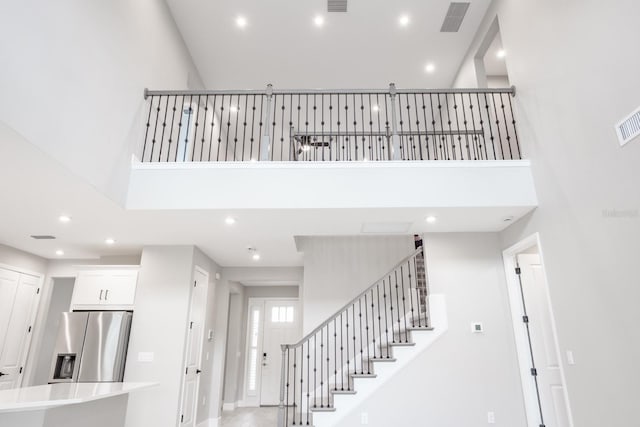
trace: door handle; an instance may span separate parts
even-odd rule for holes
[[[104,290],[101,289],[100,292],[99,300],[102,300]]]
[[[196,369],[196,374],[200,374],[202,371],[200,369]]]
[[[10,374],[6,374],[2,372],[0,372],[0,377],[5,376]]]
[[[105,290],[105,301],[108,300],[108,295],[109,289]]]

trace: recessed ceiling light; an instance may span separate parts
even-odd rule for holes
[[[437,220],[438,219],[434,216],[430,216],[426,217],[425,221],[428,223],[435,223]]]
[[[321,27],[324,25],[325,21],[323,16],[319,15],[318,15],[314,17],[313,21],[315,26],[317,27]]]
[[[433,73],[435,70],[435,65],[432,63],[428,63],[425,67],[425,71],[428,73]]]
[[[504,58],[506,55],[506,51],[503,49],[499,49],[496,54],[497,58]]]
[[[372,106],[372,111],[375,112],[379,112],[380,109],[378,105],[377,104]]]
[[[60,249],[58,250],[56,250],[55,253],[57,256],[62,256],[64,255],[64,251]]]
[[[399,19],[399,22],[401,26],[406,27],[410,23],[410,19],[408,15],[401,15]]]
[[[232,225],[236,223],[236,222],[235,218],[229,216],[225,218],[225,224],[230,225]]]
[[[105,238],[105,242],[107,245],[111,245],[115,244],[115,239],[111,238],[107,238],[106,240]]]
[[[240,28],[244,28],[246,27],[248,23],[246,18],[243,16],[238,16],[236,19],[236,25]]]
[[[63,223],[67,223],[71,221],[71,217],[66,215],[62,215],[58,217],[59,221]]]
[[[255,261],[261,260],[260,259],[260,255],[259,253],[255,253],[252,255],[252,259]]]

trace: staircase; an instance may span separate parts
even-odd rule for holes
[[[296,344],[283,345],[280,401],[278,427],[303,426],[327,427],[335,425],[340,419],[352,410],[446,330],[446,316],[443,296],[427,295],[423,248],[420,247]]]

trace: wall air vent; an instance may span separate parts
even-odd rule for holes
[[[616,131],[620,145],[623,146],[630,141],[640,135],[640,106],[632,113],[625,118],[616,125]]]
[[[347,0],[327,0],[327,11],[330,12],[343,12],[341,13],[347,12]]]
[[[463,20],[469,7],[470,3],[468,2],[451,2],[449,7],[440,31],[443,32],[458,32],[461,26]]]
[[[51,235],[31,235],[30,237],[37,240],[51,240],[56,239],[56,237]]]

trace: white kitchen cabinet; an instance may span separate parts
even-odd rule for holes
[[[128,267],[117,266],[102,267],[85,268],[81,269],[78,274],[75,282],[71,305],[72,310],[93,309],[132,309],[134,304],[138,270],[138,266]]]

